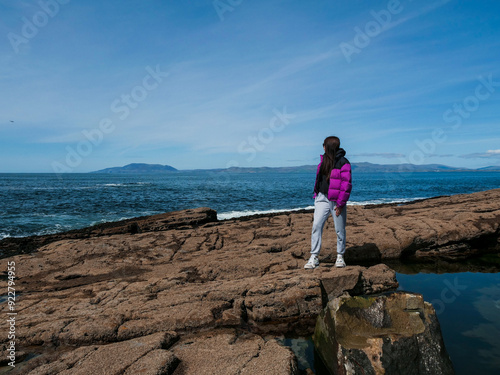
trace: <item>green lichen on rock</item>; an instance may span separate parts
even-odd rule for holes
[[[335,323],[332,317],[331,310],[327,308],[324,308],[318,317],[313,336],[313,341],[321,358],[328,368],[332,368],[336,366],[337,362],[336,350],[331,349],[339,347],[336,341],[335,330]],[[324,348],[328,348],[328,350],[321,350]]]
[[[452,365],[444,345],[435,311],[429,303],[425,303],[421,295],[403,292],[395,292],[376,296],[342,296],[330,301],[318,318],[313,339],[318,352],[327,366],[333,374],[402,374],[428,374],[433,373],[454,374]]]
[[[355,297],[345,298],[341,303],[341,304],[351,308],[366,309],[373,305],[374,302],[375,304],[376,299],[375,297],[359,296],[353,296]]]

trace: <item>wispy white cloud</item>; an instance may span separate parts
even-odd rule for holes
[[[351,156],[356,157],[378,157],[390,159],[404,158],[405,156],[404,154],[396,153],[360,153],[356,154],[352,154]]]
[[[426,156],[430,157],[443,158],[448,158],[456,156],[453,154],[429,154]]]
[[[91,0],[85,2],[72,2],[33,39],[26,54],[15,54],[7,42],[0,45],[0,136],[0,157],[4,164],[21,165],[15,155],[5,151],[12,145],[39,161],[48,149],[60,159],[64,159],[66,146],[73,147],[85,138],[81,131],[96,128],[103,117],[111,117],[117,128],[84,160],[107,167],[109,154],[119,164],[139,156],[152,162],[161,157],[166,165],[171,157],[182,169],[201,162],[222,168],[228,160],[235,159],[244,164],[247,158],[237,151],[239,145],[269,128],[274,109],[285,109],[296,117],[256,156],[252,164],[317,159],[325,135],[338,134],[350,156],[396,159],[405,153],[419,150],[417,143],[428,139],[436,128],[446,128],[446,140],[425,156],[480,165],[485,159],[497,157],[498,91],[454,131],[442,119],[443,112],[473,93],[478,76],[492,73],[496,82],[500,77],[496,56],[500,26],[493,15],[500,11],[500,5],[451,7],[451,0],[404,1],[404,11],[393,18],[392,30],[377,36],[350,65],[338,47],[340,41],[354,38],[353,28],[371,20],[370,9],[383,10],[388,1],[360,3],[353,2],[332,6],[331,2],[257,2],[239,8],[222,24],[210,3],[193,5],[144,2],[139,9],[131,2],[114,3]],[[141,84],[145,66],[158,64],[172,74],[122,121],[110,109],[111,103]],[[38,7],[38,2],[0,0],[0,4],[10,6],[5,25],[19,27],[21,16],[29,17]],[[457,159],[466,148],[469,157]],[[466,26],[455,20],[469,19]]]
[[[460,155],[461,158],[471,159],[478,158],[500,158],[500,149],[498,150],[488,150],[487,152],[481,153],[472,153],[468,154]]]
[[[297,56],[296,58],[274,73],[255,83],[238,91],[238,92],[233,95],[240,95],[259,90],[274,81],[280,80],[299,73],[302,71],[309,69],[319,63],[329,59],[336,54],[338,55],[334,49],[326,52],[314,55],[304,56]]]

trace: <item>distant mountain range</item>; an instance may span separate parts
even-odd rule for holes
[[[437,164],[418,165],[410,164],[375,164],[367,162],[352,163],[352,170],[357,173],[381,173],[398,172],[402,173],[409,172],[452,172],[475,171],[500,171],[500,166],[492,166],[475,169],[462,168],[458,168]],[[210,169],[188,170],[191,172],[198,172],[207,171],[220,172],[225,171],[233,173],[264,173],[269,172],[280,173],[303,172],[312,172],[316,171],[317,165],[302,165],[304,166],[286,167],[233,167],[226,169]],[[148,173],[167,173],[189,171],[187,170],[180,170],[168,165],[138,163],[134,163],[121,167],[116,167],[108,168],[90,173],[111,173],[115,174],[120,173],[139,173],[143,174]]]
[[[122,173],[158,173],[173,172],[177,171],[177,169],[168,165],[153,164],[139,163],[133,163],[122,167],[116,167],[108,168],[97,171],[90,173],[107,173],[111,174]]]
[[[489,166],[487,167],[479,168],[476,170],[481,171],[500,171],[500,166]]]
[[[353,163],[352,166],[353,171],[360,173],[385,172],[440,172],[463,171],[476,171],[473,169],[461,168],[457,168],[444,165],[436,164],[432,164],[418,165],[406,163],[407,164],[375,164],[367,162],[362,162],[358,163]],[[500,170],[500,167],[497,169]]]

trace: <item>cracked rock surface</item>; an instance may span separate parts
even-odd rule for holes
[[[36,251],[0,259],[0,270],[6,270],[8,261],[16,263],[16,312],[16,337],[19,351],[42,354],[15,369],[18,373],[63,374],[91,367],[96,357],[104,368],[117,360],[116,356],[96,353],[126,352],[126,348],[158,335],[172,338],[160,344],[148,344],[149,349],[138,357],[124,355],[130,363],[112,373],[125,374],[135,368],[147,368],[150,374],[201,374],[196,353],[203,350],[219,363],[224,362],[224,350],[260,353],[249,357],[242,355],[236,374],[271,365],[271,358],[279,358],[275,372],[267,373],[288,374],[297,371],[290,350],[263,336],[288,333],[311,334],[317,316],[326,302],[346,292],[352,295],[377,293],[398,287],[394,271],[382,264],[369,267],[357,265],[358,260],[377,260],[409,254],[427,256],[438,254],[444,245],[446,256],[474,254],[477,244],[498,241],[500,217],[500,189],[476,194],[437,198],[404,205],[348,207],[347,268],[333,268],[335,257],[335,235],[331,219],[324,230],[320,268],[313,270],[302,269],[309,252],[312,212],[303,211],[217,221],[213,210],[202,208],[140,218],[41,238],[23,239],[21,246],[26,250],[35,245]],[[0,242],[16,253],[16,241]],[[2,320],[0,328],[7,332],[7,322]],[[0,283],[0,287],[7,291],[5,277]],[[51,364],[48,358],[60,365],[46,370]]]

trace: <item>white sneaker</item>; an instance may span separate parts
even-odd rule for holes
[[[319,260],[317,256],[313,255],[312,254],[310,258],[308,261],[305,265],[304,268],[307,269],[313,269],[319,266]]]
[[[346,264],[344,260],[342,255],[337,255],[337,259],[335,265],[337,268],[341,268],[346,267]]]

